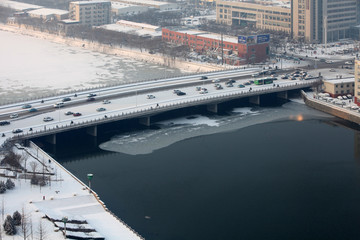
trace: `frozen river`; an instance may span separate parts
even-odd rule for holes
[[[75,89],[81,89],[93,87],[139,81],[143,80],[167,77],[181,74],[180,70],[167,68],[157,65],[100,53],[94,52],[88,50],[50,42],[45,40],[4,31],[0,31],[0,62],[1,66],[0,75],[0,104],[14,101],[20,99],[26,99],[36,97],[40,98],[47,95]]]

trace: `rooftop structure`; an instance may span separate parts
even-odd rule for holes
[[[146,6],[138,5],[125,3],[121,2],[111,2],[111,12],[112,12],[114,16],[121,15],[128,15],[137,14],[148,11],[150,7]]]
[[[102,28],[113,31],[121,32],[138,35],[139,36],[147,38],[153,37],[160,37],[162,36],[161,27],[143,23],[132,22],[123,20],[119,20],[121,21],[116,22],[116,24],[110,24],[102,26],[100,27]]]
[[[39,9],[28,11],[29,16],[44,19],[48,19],[55,18],[58,20],[66,19],[68,16],[69,12],[64,10],[56,9],[45,8],[41,8]]]
[[[41,6],[30,4],[20,2],[5,0],[0,0],[0,6],[5,7],[7,7],[13,9],[17,11],[25,11],[32,10],[42,8],[44,8]]]

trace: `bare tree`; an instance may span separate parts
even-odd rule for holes
[[[39,224],[37,231],[38,236],[37,239],[38,240],[46,240],[47,238],[47,232],[45,227],[44,226],[42,221],[44,220],[40,219]]]
[[[28,239],[31,233],[30,232],[30,219],[31,215],[30,217],[25,211],[25,209],[23,206],[22,211],[22,219],[21,226],[22,236],[24,240]]]
[[[38,163],[33,161],[33,162],[30,163],[30,166],[33,173],[33,175],[34,177],[38,166]]]

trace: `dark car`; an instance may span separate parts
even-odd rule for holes
[[[20,133],[24,131],[20,129],[19,129],[15,129],[11,132],[16,133]]]
[[[93,93],[91,93],[86,96],[90,98],[92,97],[95,97],[97,95]]]
[[[63,114],[67,115],[73,115],[73,112],[69,111],[68,111]]]
[[[11,123],[8,121],[0,121],[0,126],[8,125]]]
[[[208,77],[206,76],[201,76],[202,81],[203,80],[208,79]]]
[[[73,112],[73,116],[81,116],[82,114],[78,112],[74,113]]]
[[[181,91],[176,93],[178,94],[176,95],[181,96],[186,95],[186,93]]]
[[[29,109],[29,112],[37,112],[37,109],[36,108],[33,108]]]
[[[63,102],[71,101],[71,98],[70,97],[66,97],[62,99],[62,103]]]
[[[87,101],[95,101],[95,98],[94,97],[91,97],[87,98]]]
[[[21,107],[24,109],[31,108],[32,106],[30,104],[26,104]]]

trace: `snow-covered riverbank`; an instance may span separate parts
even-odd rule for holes
[[[15,184],[15,188],[7,191],[2,194],[1,202],[2,214],[0,220],[1,225],[8,214],[13,216],[13,212],[17,211],[24,214],[25,218],[23,220],[26,225],[26,230],[20,226],[16,227],[16,235],[6,235],[3,229],[0,233],[3,240],[7,239],[18,240],[23,239],[24,234],[28,235],[28,239],[40,239],[40,226],[44,239],[63,239],[65,231],[68,236],[77,236],[98,239],[116,240],[119,239],[131,239],[138,240],[142,238],[108,210],[105,205],[94,192],[90,193],[87,186],[65,169],[47,154],[40,149],[35,145],[31,143],[29,148],[14,147],[14,152],[22,157],[21,166],[27,169],[28,173],[25,180],[25,175],[20,172],[13,171],[9,169],[5,170],[3,165],[0,173],[7,176],[1,176],[0,180],[3,181],[10,177]],[[31,179],[35,176],[40,178],[45,177],[46,186],[42,186],[31,184]],[[65,216],[67,220],[66,226],[67,230],[64,230],[64,220]]]

